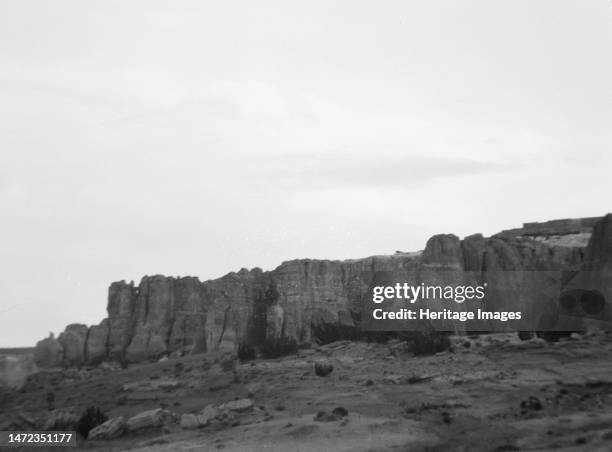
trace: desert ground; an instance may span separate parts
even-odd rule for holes
[[[342,341],[302,350],[288,356],[270,360],[257,359],[240,363],[219,355],[206,354],[164,359],[158,362],[132,365],[125,369],[108,365],[91,368],[45,371],[30,377],[25,387],[18,391],[3,391],[0,401],[0,430],[41,428],[57,412],[82,412],[87,406],[97,406],[110,418],[122,416],[126,419],[146,410],[164,408],[164,421],[154,426],[126,433],[114,439],[96,440],[79,438],[79,449],[95,451],[387,451],[409,451],[612,450],[612,334],[577,335],[552,344],[536,338],[522,343],[513,333],[453,338],[452,349],[432,356],[414,356],[403,342],[372,343]],[[199,424],[189,426],[187,414],[197,414],[210,409],[215,413]],[[317,376],[313,368],[316,362],[332,363],[333,371],[327,376]],[[226,402],[239,399],[236,410]],[[50,407],[49,392],[54,393]]]

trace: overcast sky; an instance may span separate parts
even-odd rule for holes
[[[347,258],[422,249],[428,237],[437,233],[490,234],[531,221],[598,215],[612,211],[612,4],[609,0],[395,1],[206,2],[7,0],[0,3],[0,346],[26,346],[71,322],[98,323],[106,314],[107,287],[113,280],[139,280],[144,274],[194,275],[207,280],[244,267],[270,269],[291,258]]]

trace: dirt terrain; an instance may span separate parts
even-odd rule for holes
[[[161,407],[171,412],[173,417],[158,428],[125,435],[113,440],[80,440],[79,447],[86,450],[181,451],[407,451],[478,450],[497,451],[524,450],[612,450],[612,335],[575,336],[555,344],[536,339],[521,343],[514,335],[489,335],[470,338],[453,338],[453,350],[432,356],[415,357],[402,342],[374,343],[340,341],[273,360],[258,360],[234,364],[221,356],[197,355],[116,369],[106,366],[88,369],[45,372],[34,375],[23,390],[3,393],[0,400],[0,430],[40,427],[51,414],[47,393],[54,392],[53,409],[81,412],[89,405],[97,405],[111,418],[122,416],[128,418],[143,411]],[[236,399],[252,399],[253,406],[241,411],[229,411],[200,428],[187,429],[179,423],[182,414],[199,412],[208,405],[216,406]],[[323,377],[315,375],[313,364],[322,360],[333,365],[333,372]]]

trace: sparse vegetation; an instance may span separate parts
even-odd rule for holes
[[[295,339],[288,337],[280,337],[278,338],[267,338],[264,342],[261,349],[262,356],[267,359],[276,358],[297,352],[298,345]]]
[[[54,410],[55,406],[55,394],[53,391],[49,391],[46,395],[47,409],[50,411]]]
[[[381,331],[365,331],[363,334],[363,338],[369,343],[384,343],[392,339],[397,338],[397,334],[395,332]]]
[[[535,335],[535,333],[531,331],[519,331],[518,334],[519,339],[523,341],[529,340],[533,338]]]
[[[361,336],[361,332],[359,328],[352,326],[336,324],[322,323],[321,324],[313,325],[312,329],[313,337],[319,345],[323,345],[337,341],[344,340],[359,340]]]
[[[174,376],[178,378],[179,377],[183,374],[184,366],[185,365],[181,362],[177,363],[176,362],[173,369],[174,375]]]
[[[314,367],[315,373],[317,376],[324,377],[330,375],[333,370],[334,369],[332,364],[325,362],[321,362],[319,363],[315,363]]]
[[[451,345],[449,337],[450,333],[442,331],[415,331],[411,332],[402,332],[398,333],[399,337],[412,345],[411,349],[415,355],[419,356],[435,354],[449,349]]]
[[[126,359],[125,354],[122,353],[118,358],[118,361],[120,365],[121,369],[127,369],[129,365],[127,358]]]
[[[570,337],[573,331],[537,331],[536,333],[537,337],[543,339],[547,342],[557,342],[562,339],[566,339]]]
[[[220,361],[220,365],[223,372],[236,372],[236,369],[235,356],[234,356],[230,354],[226,354]]]
[[[245,343],[241,343],[238,347],[238,353],[237,351],[238,359],[242,362],[244,362],[256,359],[256,350],[252,347]]]

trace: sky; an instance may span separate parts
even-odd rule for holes
[[[601,215],[611,211],[612,176],[612,4],[609,0],[315,1],[163,1],[5,0],[0,7],[0,347],[28,346],[71,323],[96,324],[106,316],[107,289],[112,280],[136,280],[151,274],[215,278],[244,267],[269,270],[292,258],[344,259],[422,249],[430,235],[444,233],[489,235],[531,221]]]

